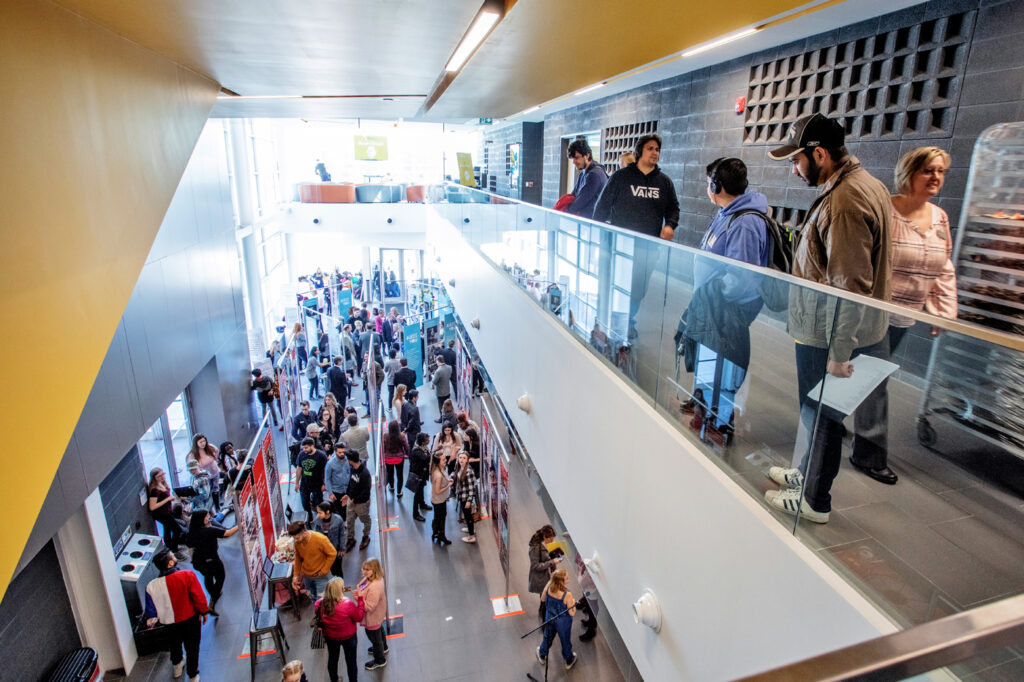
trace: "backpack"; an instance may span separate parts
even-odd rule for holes
[[[757,215],[765,222],[769,253],[767,268],[789,274],[792,270],[793,256],[796,244],[793,231],[781,224],[765,213],[756,209],[743,209],[732,215],[726,229],[728,230],[734,220],[741,216],[749,214]],[[776,312],[788,309],[788,283],[775,278],[761,277],[758,286],[758,291],[766,306],[771,310]]]

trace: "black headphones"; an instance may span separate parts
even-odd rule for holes
[[[726,157],[721,157],[713,162],[713,166],[710,174],[709,175],[709,191],[713,194],[718,194],[722,188],[717,174],[719,167]]]

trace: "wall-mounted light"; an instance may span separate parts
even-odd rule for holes
[[[470,219],[469,217],[465,217],[463,220],[464,223],[470,223]]]
[[[683,52],[681,58],[689,57],[715,48],[745,37],[750,35],[761,29],[753,27],[723,37],[714,41],[699,46]]]
[[[390,217],[386,219],[387,224],[392,224],[393,222],[393,218]]]
[[[583,559],[584,564],[591,573],[595,575],[600,575],[601,571],[600,558],[599,553],[595,550],[592,557]]]
[[[503,14],[503,3],[488,0],[483,5],[475,17],[469,28],[463,36],[445,67],[445,71],[450,73],[459,71],[468,59],[487,36]]]
[[[526,413],[529,414],[531,410],[531,402],[528,394],[524,394],[516,400],[517,407]]]
[[[472,320],[471,319],[470,325],[474,328],[478,330],[480,329],[480,319],[477,317]]]
[[[528,223],[532,223],[533,219],[532,216],[528,216],[525,218],[525,222]]]
[[[662,624],[662,615],[659,602],[653,591],[647,588],[637,601],[633,604],[634,620],[636,623],[646,625],[656,632],[659,632]]]
[[[454,288],[456,283],[455,279],[453,278],[449,280],[448,283],[449,286]]]

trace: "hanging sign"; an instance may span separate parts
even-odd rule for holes
[[[355,156],[355,160],[374,161],[384,161],[388,160],[387,140],[386,136],[358,136],[354,136]]]

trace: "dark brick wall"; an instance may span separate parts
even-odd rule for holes
[[[521,199],[539,204],[541,200],[542,177],[544,170],[544,123],[524,122],[500,128],[488,128],[483,131],[483,148],[486,152],[486,157],[481,153],[481,172],[487,174],[488,181],[483,187],[503,196]],[[520,144],[521,163],[520,178],[520,186],[512,187],[507,169],[506,153],[508,145],[516,143]]]
[[[0,679],[24,681],[47,679],[51,670],[66,652],[82,645],[79,637],[53,542],[49,541],[10,584],[0,605]]]
[[[142,466],[137,446],[133,446],[122,460],[100,485],[99,489],[112,545],[113,546],[127,526],[131,526],[135,533],[156,534],[156,526],[146,506],[141,504],[139,494],[147,482],[147,475]]]
[[[904,27],[917,27],[924,22],[968,11],[966,62],[956,64],[963,75],[949,104],[951,128],[925,136],[901,135],[898,139],[852,138],[848,147],[875,176],[892,186],[893,169],[901,154],[921,144],[933,144],[950,150],[954,163],[938,202],[957,224],[973,147],[980,132],[994,123],[1024,119],[1024,12],[1015,0],[937,0],[645,86],[544,117],[543,205],[552,206],[557,199],[562,137],[583,130],[594,130],[641,121],[658,120],[658,131],[665,140],[660,165],[675,182],[681,205],[681,227],[676,240],[695,246],[713,212],[705,193],[704,167],[719,156],[739,156],[748,166],[751,186],[767,195],[770,205],[800,209],[808,207],[816,192],[791,175],[788,163],[768,160],[766,151],[778,142],[744,143],[744,115],[734,113],[735,98],[747,95],[752,66]],[[486,138],[495,140],[519,133],[521,123],[488,133]]]

